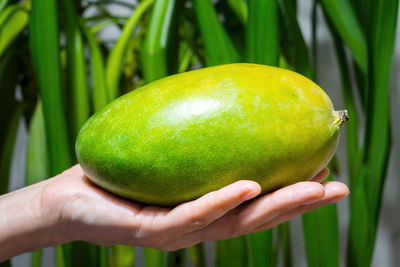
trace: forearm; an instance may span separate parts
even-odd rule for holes
[[[41,193],[46,183],[39,183],[2,196],[0,196],[0,262],[22,253],[39,249],[48,246],[56,245],[63,242],[57,230],[56,222],[56,218],[52,218],[48,213],[42,210],[41,199]]]

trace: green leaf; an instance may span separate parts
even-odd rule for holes
[[[207,64],[209,66],[231,63],[240,61],[240,57],[237,51],[224,28],[219,19],[216,11],[211,1],[209,0],[193,0],[194,8],[196,16],[205,47]]]
[[[81,20],[80,23],[82,29],[88,42],[90,54],[91,77],[92,83],[92,100],[95,112],[99,111],[103,107],[111,101],[108,95],[107,83],[106,80],[104,62],[99,43],[96,38],[94,33],[87,28],[83,20]]]
[[[7,5],[7,4],[9,0],[0,0],[0,14],[2,12]]]
[[[65,113],[61,77],[59,39],[57,4],[57,0],[44,0],[40,1],[33,1],[31,15],[29,24],[30,28],[29,40],[33,62],[40,91],[44,112],[48,154],[49,158],[49,176],[55,176],[72,165],[72,156],[68,136],[67,125],[67,121]],[[68,245],[63,245],[64,251],[59,247],[57,247],[57,260],[58,266],[68,265]]]
[[[100,260],[99,255],[99,247],[95,245],[80,241],[77,241],[70,243],[71,248],[70,255],[71,266],[76,267],[80,266],[85,267],[97,267],[100,265],[99,260]]]
[[[45,120],[48,151],[50,167],[50,176],[56,175],[71,166],[72,162],[72,158],[67,131],[67,122],[65,113],[61,80],[59,37],[57,13],[57,0],[44,0],[42,1],[33,1],[30,22],[30,44],[32,57],[41,95]]]
[[[276,0],[249,0],[249,11],[248,22],[246,28],[246,62],[277,66],[280,52],[279,45],[278,16],[278,6]]]
[[[277,226],[278,229],[279,239],[279,240],[281,244],[283,259],[283,266],[285,267],[289,267],[293,266],[293,262],[291,248],[290,228],[290,224],[289,222],[285,222]]]
[[[350,119],[345,125],[347,141],[348,169],[350,185],[350,189],[354,187],[355,170],[354,169],[354,162],[356,162],[359,151],[358,128],[358,113],[356,107],[356,101],[352,89],[350,70],[344,47],[343,42],[330,19],[326,16],[328,26],[334,42],[340,73],[342,88],[346,110],[347,110],[349,115]]]
[[[273,246],[273,229],[271,229],[266,231],[258,233],[250,234],[246,236],[248,253],[248,266],[250,267],[265,266],[263,267],[276,266],[275,261],[278,255],[274,253]]]
[[[245,25],[247,23],[248,15],[248,10],[247,1],[245,0],[227,0],[227,1],[229,5],[241,22],[241,23]]]
[[[247,247],[246,240],[245,236],[241,236],[222,241],[218,241],[216,251],[216,267],[223,267],[227,266],[232,267],[247,267],[248,262]]]
[[[200,243],[192,247],[188,248],[190,261],[191,261],[192,265],[196,267],[205,267],[206,265],[205,258],[204,243]]]
[[[302,216],[303,222],[303,229],[306,255],[308,266],[312,267],[325,266],[339,266],[339,237],[337,213],[335,204],[327,205],[317,210],[307,213]],[[316,30],[317,22],[316,17],[317,7],[317,3],[315,0],[313,8],[312,21],[313,40],[312,45],[314,74],[313,76],[316,83],[316,69],[318,68],[317,61],[318,63],[317,54],[317,39]],[[334,166],[335,158],[330,163],[331,174],[327,180],[332,180],[333,166]],[[325,244],[322,247],[321,244]]]
[[[154,2],[154,0],[145,0],[140,2],[140,3],[135,9],[125,25],[120,36],[108,57],[106,69],[106,73],[107,83],[109,91],[109,96],[111,100],[117,97],[119,93],[119,83],[120,75],[123,63],[127,45],[134,29],[142,15],[143,15]]]
[[[21,117],[24,111],[25,105],[19,104],[11,111],[8,123],[5,128],[3,128],[4,133],[3,134],[3,138],[0,142],[0,178],[1,176],[0,185],[0,195],[8,192],[10,170],[12,157],[18,128]]]
[[[348,250],[348,265],[355,266],[369,266],[372,260],[382,198],[382,194],[388,165],[391,144],[390,127],[390,110],[389,101],[391,65],[393,56],[399,4],[398,0],[369,1],[368,9],[369,19],[367,25],[368,69],[366,99],[366,115],[363,145],[356,163],[356,178],[354,184],[355,188],[352,189],[350,226]]]
[[[163,252],[163,257],[164,255],[162,267],[184,267],[185,265],[185,254],[186,250],[184,249],[180,249],[180,250],[169,252]]]
[[[307,213],[302,216],[306,255],[307,257],[307,262],[309,267],[335,267],[339,266],[339,231],[336,204],[330,204],[321,208]],[[332,181],[332,175],[325,180]]]
[[[39,251],[35,251],[31,253],[31,267],[41,267],[42,265],[42,250],[37,250]]]
[[[66,32],[67,42],[67,57],[66,90],[68,97],[69,95],[68,109],[71,120],[70,124],[71,142],[73,143],[80,129],[89,117],[90,113],[90,107],[89,100],[85,58],[83,41],[79,26],[78,17],[75,10],[74,2],[69,0],[62,0],[62,9],[65,20],[64,27]]]
[[[5,50],[12,42],[22,31],[27,25],[29,18],[29,12],[30,2],[28,1],[23,5],[16,4],[8,6],[4,11],[0,13],[0,57]]]
[[[2,125],[2,129],[0,133],[0,195],[8,192],[10,167],[14,144],[14,140],[17,129],[19,118],[17,111],[18,104],[15,98],[15,93],[18,80],[17,79],[17,59],[15,51],[8,49],[0,60],[0,125]]]
[[[28,132],[29,132],[28,138],[26,160],[26,166],[25,177],[26,185],[30,185],[41,181],[45,179],[49,176],[48,165],[47,145],[46,142],[45,125],[41,101],[38,101],[35,109],[30,123]]]
[[[172,26],[174,17],[176,17],[176,0],[156,0],[152,13],[150,21],[144,42],[140,52],[140,56],[144,79],[148,82],[150,82],[166,76],[172,73],[172,71],[168,69],[168,60],[167,47],[171,42],[171,34],[173,30]]]
[[[296,5],[290,0],[280,0],[280,22],[281,27],[280,31],[281,35],[282,43],[281,49],[287,60],[289,65],[293,66],[296,71],[307,77],[312,78],[313,73],[308,53],[308,49],[303,36],[301,29],[297,20],[296,13]]]
[[[180,45],[180,51],[178,60],[179,64],[178,69],[178,73],[186,72],[189,68],[192,60],[193,60],[194,54],[190,47],[189,47],[187,43],[182,41]]]
[[[161,251],[151,248],[144,248],[144,252],[145,264],[146,267],[160,267],[163,265],[164,257],[164,253],[167,253],[162,251]]]
[[[112,248],[112,254],[110,258],[111,262],[112,262],[112,266],[119,267],[130,267],[134,266],[134,258],[135,254],[134,251],[134,247],[122,245],[113,245]]]
[[[351,4],[348,0],[320,0],[326,12],[329,16],[343,40],[351,51],[356,61],[363,72],[367,72],[367,48],[365,38],[363,34]]]
[[[102,21],[97,23],[91,27],[90,28],[91,33],[94,35],[95,35],[100,31],[105,28],[111,25],[116,25],[117,23],[115,19],[105,19]],[[85,24],[86,19],[83,19],[81,24]]]

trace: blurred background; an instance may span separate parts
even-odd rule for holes
[[[336,157],[329,166],[333,175],[328,178],[342,181],[350,186],[351,196],[340,203],[327,206],[262,233],[220,242],[210,242],[185,250],[169,253],[148,249],[119,246],[101,247],[78,242],[16,257],[0,266],[235,266],[398,266],[400,246],[400,165],[400,107],[400,46],[398,22],[398,0],[308,0],[192,0],[113,0],[70,1],[66,0],[36,0],[28,1],[0,0],[0,158],[0,195],[55,175],[76,162],[73,146],[77,132],[88,117],[118,96],[164,76],[208,66],[236,62],[249,62],[278,66],[294,70],[316,81],[330,96],[337,110],[345,109],[349,111],[350,119],[341,130],[341,140]]]

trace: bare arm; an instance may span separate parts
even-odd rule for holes
[[[47,182],[33,185],[5,195],[0,196],[0,262],[5,260],[13,256],[29,251],[53,245],[59,244],[64,241],[59,238],[56,227],[56,218],[47,215],[43,213],[43,208],[41,204],[41,196],[42,190]]]

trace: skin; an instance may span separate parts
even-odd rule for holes
[[[120,244],[149,247],[169,251],[191,246],[203,241],[221,240],[265,230],[299,215],[318,208],[326,204],[338,201],[347,196],[349,192],[347,186],[339,182],[322,182],[330,172],[325,168],[310,181],[296,183],[255,199],[261,190],[260,185],[253,181],[241,180],[216,191],[211,192],[195,200],[181,204],[173,208],[140,205],[113,195],[101,189],[89,181],[80,167],[76,165],[57,176],[42,182],[10,193],[0,197],[0,262],[22,253],[73,241],[80,240],[102,245]]]

